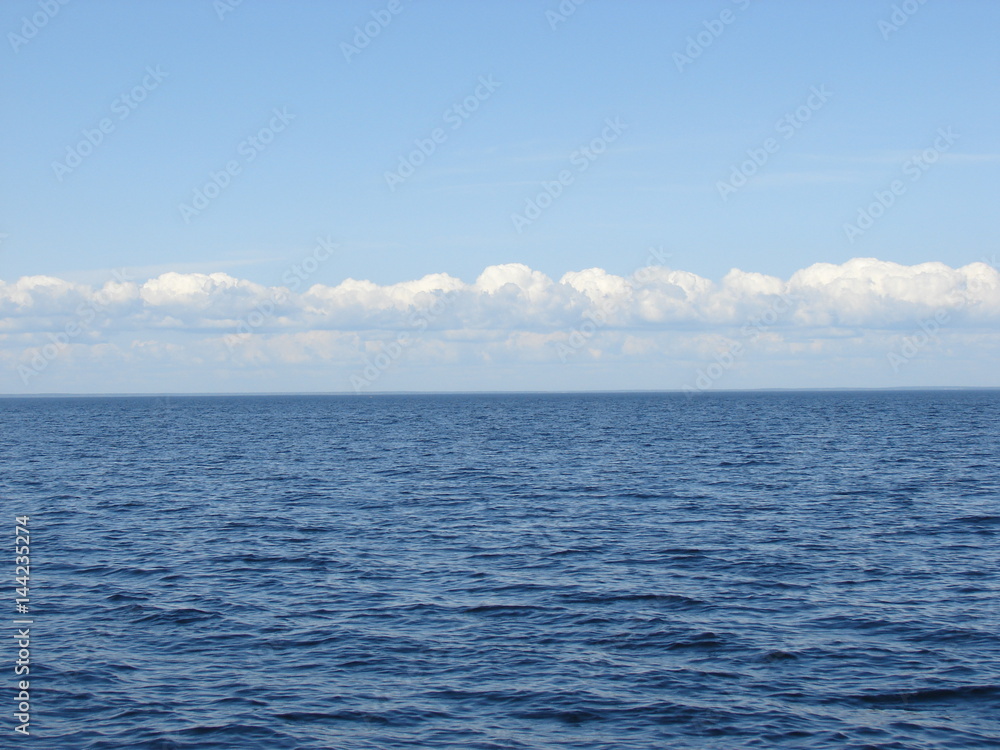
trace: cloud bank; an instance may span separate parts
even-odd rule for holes
[[[818,262],[785,279],[734,269],[718,282],[662,265],[647,265],[624,277],[596,268],[567,272],[557,281],[518,262],[488,267],[471,284],[442,272],[387,286],[349,278],[335,286],[309,283],[302,273],[284,276],[284,285],[266,286],[225,274],[168,273],[140,282],[122,273],[99,288],[41,275],[0,283],[0,364],[8,373],[6,392],[41,390],[56,370],[66,379],[75,371],[95,374],[103,368],[129,369],[138,374],[169,371],[202,372],[204,380],[266,370],[273,385],[286,368],[333,377],[309,380],[339,390],[372,386],[385,374],[395,374],[377,387],[396,385],[406,368],[515,367],[543,364],[573,367],[653,364],[682,378],[658,387],[682,387],[695,371],[728,362],[727,378],[756,357],[776,357],[788,362],[866,356],[887,362],[920,344],[917,352],[894,367],[897,377],[911,361],[985,349],[995,352],[1000,321],[1000,273],[988,261],[955,268],[937,262],[906,266],[870,258],[858,258],[839,265]]]

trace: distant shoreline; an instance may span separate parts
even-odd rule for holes
[[[688,396],[680,389],[669,390],[593,390],[559,391],[379,391],[356,393],[350,391],[328,392],[202,392],[180,393],[62,393],[28,394],[0,394],[0,399],[108,398],[187,398],[210,397],[345,397],[357,398],[393,396],[456,396],[581,395],[669,395]],[[1000,386],[917,386],[913,387],[883,387],[865,388],[861,387],[718,389],[707,390],[699,393],[695,397],[709,396],[713,394],[845,393],[926,392],[981,392],[1000,391]]]

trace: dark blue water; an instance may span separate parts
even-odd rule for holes
[[[1000,748],[1000,614],[997,563],[1000,526],[1000,392],[865,392],[677,395],[582,395],[0,399],[0,495],[8,526],[15,512],[32,517],[32,738],[12,734],[13,697],[3,709],[5,746],[82,750],[105,748],[435,748]]]

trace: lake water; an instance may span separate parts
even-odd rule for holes
[[[76,750],[107,748],[346,749],[643,748],[1000,748],[1000,536],[1000,391],[782,393],[342,396],[0,399],[0,497],[10,525],[15,513],[31,516],[31,740],[13,735],[9,699],[4,732],[25,747]]]

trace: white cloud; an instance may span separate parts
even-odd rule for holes
[[[315,328],[408,328],[412,312],[432,309],[437,300],[448,300],[448,317],[457,327],[544,330],[575,323],[584,312],[612,305],[620,308],[622,325],[694,321],[714,325],[742,325],[752,313],[766,311],[778,298],[791,298],[794,310],[785,325],[888,327],[941,308],[963,310],[968,317],[986,322],[1000,314],[1000,273],[982,261],[955,270],[939,262],[908,266],[860,257],[839,265],[819,263],[796,272],[787,280],[735,268],[717,283],[691,273],[659,266],[648,266],[625,278],[597,268],[567,272],[558,281],[518,263],[487,267],[471,285],[445,273],[385,286],[349,278],[336,286],[314,285],[298,295],[283,287],[267,287],[221,273],[166,273],[140,284],[110,281],[98,289],[46,276],[26,277],[11,283],[0,282],[0,322],[7,330],[40,331],[61,329],[63,322],[92,311],[103,327],[131,329],[169,324],[179,328],[233,327],[238,319],[265,305],[270,322],[263,328],[306,331]]]
[[[0,365],[10,371],[46,360],[43,369],[71,376],[73,368],[108,363],[249,371],[255,368],[333,368],[343,375],[402,336],[408,337],[393,366],[476,363],[605,363],[696,362],[741,341],[763,358],[845,358],[865,352],[877,359],[928,319],[942,318],[934,341],[941,353],[979,347],[995,353],[1000,312],[1000,272],[982,261],[956,269],[935,262],[909,266],[861,257],[841,264],[817,263],[784,279],[734,268],[718,282],[681,270],[649,265],[624,278],[599,268],[567,272],[557,281],[519,262],[488,267],[471,284],[442,272],[387,286],[350,278],[335,286],[315,285],[297,292],[282,286],[269,287],[222,273],[165,273],[143,282],[109,281],[99,288],[40,275],[0,284]]]

